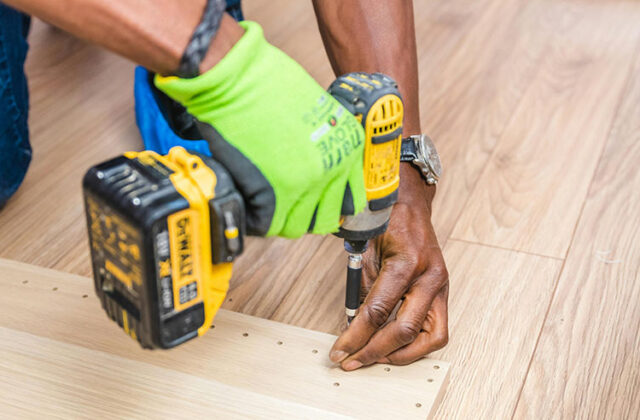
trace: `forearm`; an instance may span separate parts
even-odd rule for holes
[[[24,12],[31,14],[79,37],[102,46],[112,51],[161,74],[169,74],[177,69],[183,52],[201,18],[207,0],[53,0],[1,0],[6,4]],[[243,31],[230,16],[225,14],[217,34],[213,41],[201,66],[202,72],[216,64],[242,35]]]
[[[379,72],[389,75],[398,82],[405,106],[404,135],[417,134],[421,132],[418,93],[418,78],[416,46],[412,0],[345,0],[341,1],[329,0],[313,0],[322,38],[334,71],[337,75],[354,71]]]

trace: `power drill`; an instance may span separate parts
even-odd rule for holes
[[[209,328],[227,293],[233,262],[243,251],[245,231],[245,208],[243,200],[227,170],[213,158],[174,146],[165,157],[152,151],[130,152],[90,168],[82,180],[95,290],[107,315],[145,348],[171,348],[205,333]],[[357,255],[365,250],[366,241],[385,231],[398,188],[402,117],[402,103],[394,81],[381,74],[353,73],[339,77],[328,91],[362,122],[366,135],[364,169],[368,206],[364,212],[343,219],[339,235],[345,238],[345,245]],[[352,301],[354,275],[350,274],[346,300]]]
[[[348,255],[345,309],[348,324],[355,316],[360,304],[360,291],[362,275],[362,254],[366,251],[369,240],[385,232],[388,224],[393,206],[397,200],[399,184],[399,171],[403,124],[403,104],[396,83],[388,77],[378,73],[371,75],[360,73],[339,78],[329,88],[329,92],[362,123],[365,133],[364,178],[368,204],[364,211],[354,216],[348,216],[343,221],[337,236],[344,238],[344,245]]]

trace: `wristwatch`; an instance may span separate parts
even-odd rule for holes
[[[426,135],[414,135],[402,140],[401,153],[401,162],[410,162],[420,170],[423,177],[429,185],[433,185],[437,184],[442,172],[441,162],[439,156],[431,139]]]

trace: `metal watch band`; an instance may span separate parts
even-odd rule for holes
[[[226,0],[207,0],[203,15],[201,21],[195,29],[193,34],[183,54],[178,68],[174,74],[181,78],[192,78],[197,77],[200,73],[199,69],[201,63],[209,48],[211,42],[218,30],[226,7]]]

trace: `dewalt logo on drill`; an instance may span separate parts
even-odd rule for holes
[[[168,217],[169,236],[170,240],[174,306],[176,311],[180,311],[200,301],[201,275],[199,271],[198,252],[199,241],[197,234],[198,213],[191,209],[185,209]]]
[[[193,275],[192,247],[190,229],[191,220],[189,217],[185,217],[178,220],[176,224],[177,226],[177,239],[178,245],[177,250],[179,258],[179,268],[180,278]]]

